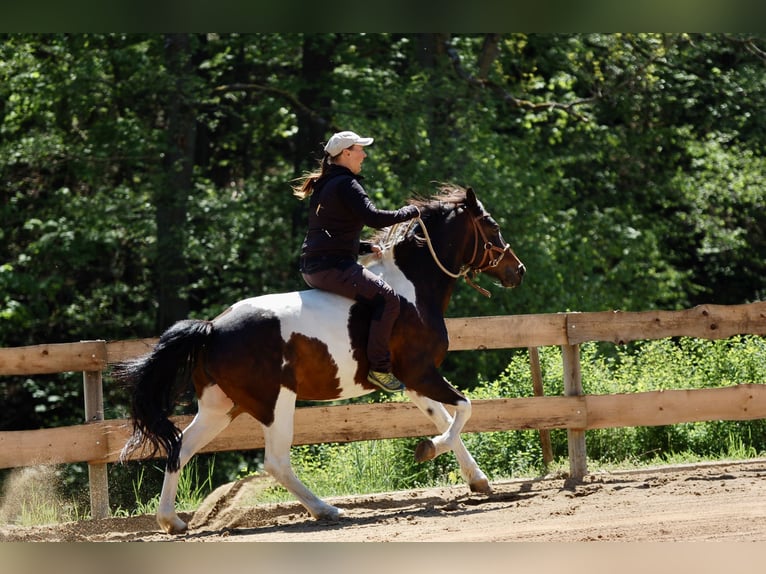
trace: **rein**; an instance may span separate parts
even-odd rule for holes
[[[484,231],[478,224],[479,217],[476,216],[472,217],[472,221],[474,230],[474,247],[473,254],[468,264],[463,265],[457,274],[452,272],[445,267],[440,260],[434,249],[427,229],[424,222],[419,215],[415,219],[419,222],[423,231],[429,250],[434,261],[442,272],[449,276],[456,279],[462,277],[473,288],[486,297],[491,297],[491,293],[487,290],[476,284],[473,280],[478,274],[487,269],[498,265],[511,247],[508,245],[501,249],[488,240]],[[481,235],[484,249],[481,260],[478,265],[472,264],[478,255],[479,245],[479,235]],[[497,258],[491,259],[489,254],[493,251],[500,252]]]

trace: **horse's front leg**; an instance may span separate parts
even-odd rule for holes
[[[471,414],[471,404],[469,399],[461,398],[455,406],[455,417],[451,416],[443,404],[409,389],[407,394],[411,401],[415,404],[431,419],[442,434],[434,438],[421,441],[416,450],[415,457],[418,462],[430,460],[449,450],[453,451],[460,468],[461,476],[468,484],[471,491],[487,494],[491,492],[489,481],[463,443],[460,434]]]

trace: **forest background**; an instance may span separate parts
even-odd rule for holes
[[[522,287],[509,292],[493,286],[490,300],[460,284],[447,314],[461,316],[612,310],[683,309],[700,303],[737,304],[765,298],[766,36],[749,34],[634,33],[630,34],[384,34],[1,34],[0,47],[0,346],[156,336],[174,321],[186,317],[211,318],[242,297],[305,288],[296,267],[305,228],[306,206],[291,195],[291,180],[317,165],[322,144],[335,130],[350,129],[375,138],[364,167],[364,185],[379,208],[394,208],[446,181],[473,187],[529,270]],[[0,389],[4,409],[0,430],[21,430],[81,422],[81,385],[76,375],[4,377]],[[510,362],[514,351],[450,354],[443,371],[460,389],[497,377]],[[106,386],[107,419],[127,415],[122,390]]]

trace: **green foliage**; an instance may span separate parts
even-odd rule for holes
[[[289,182],[298,173],[313,166],[321,141],[334,129],[350,127],[377,137],[365,167],[366,187],[379,206],[390,209],[446,180],[473,186],[529,269],[523,288],[484,300],[460,284],[448,313],[455,316],[574,310],[681,308],[700,302],[737,303],[762,297],[762,208],[764,89],[757,37],[715,34],[512,34],[208,34],[189,37],[189,70],[168,69],[165,36],[150,34],[3,35],[0,39],[0,208],[4,222],[0,244],[0,345],[156,335],[155,321],[163,305],[157,274],[157,187],[167,185],[168,118],[180,92],[196,121],[190,186],[172,192],[186,198],[185,224],[178,248],[187,273],[183,283],[175,286],[194,316],[212,316],[242,296],[304,287],[294,267],[304,230],[305,206],[291,197]],[[466,368],[447,365],[448,374],[470,388],[478,371],[499,374],[508,355],[484,354]],[[324,74],[303,63],[325,62]]]
[[[747,294],[742,290],[752,289],[754,277],[763,277],[766,265],[762,259],[755,259],[750,255],[753,245],[763,245],[766,222],[763,210],[756,207],[766,202],[766,191],[761,183],[766,175],[766,160],[749,146],[743,146],[735,134],[715,131],[708,134],[703,141],[691,140],[687,143],[691,166],[687,173],[679,172],[673,182],[688,203],[688,211],[677,213],[678,225],[688,230],[691,241],[687,245],[687,264],[694,274],[702,292],[711,294],[714,284],[724,284],[728,287],[717,298],[722,304],[734,304],[750,297],[762,300],[765,294],[763,288],[756,287]]]
[[[581,346],[581,369],[584,394],[610,394],[644,392],[673,389],[694,389],[724,387],[735,384],[762,383],[766,380],[766,344],[761,337],[740,336],[718,341],[685,338],[640,342],[607,351],[594,342]],[[655,427],[638,427],[590,430],[585,434],[589,460],[600,463],[643,462],[671,457],[678,453],[692,453],[697,456],[717,458],[738,452],[762,452],[766,431],[764,420],[747,421],[714,421]],[[519,353],[497,380],[484,383],[472,391],[472,397],[481,398],[532,396],[531,374],[526,353]],[[545,395],[560,395],[563,391],[563,366],[559,350],[554,347],[541,348],[540,357]],[[566,435],[564,431],[551,431],[554,457],[567,457]],[[534,460],[532,467],[541,468],[542,460],[540,453]],[[530,431],[515,431],[508,436],[527,435]],[[533,445],[535,439],[530,435],[527,439]]]

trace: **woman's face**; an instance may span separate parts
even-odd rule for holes
[[[363,146],[358,145],[354,145],[343,150],[340,155],[339,161],[336,162],[348,168],[355,174],[360,173],[363,161],[367,156]]]

